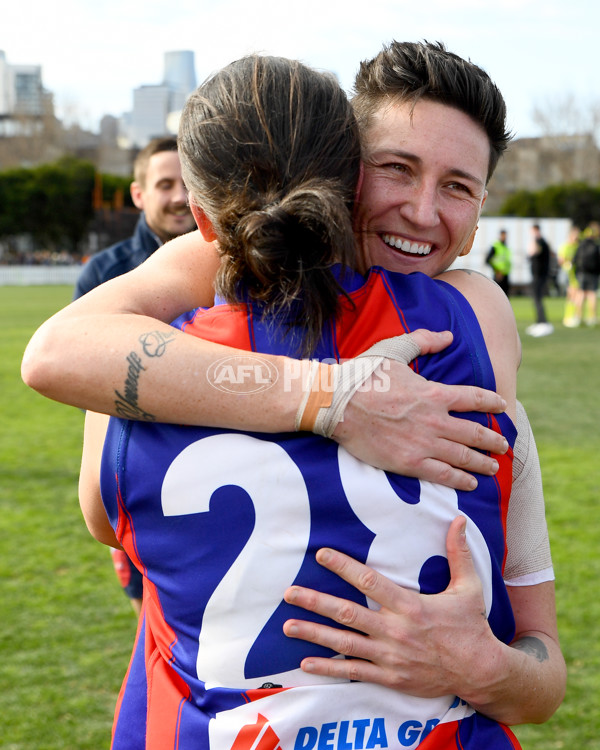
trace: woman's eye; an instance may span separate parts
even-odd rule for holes
[[[449,183],[449,188],[454,191],[463,192],[464,192],[470,195],[471,191],[469,187],[468,186],[461,183],[451,183],[450,185]]]
[[[408,173],[409,169],[407,165],[400,163],[394,162],[385,165],[385,168],[395,173],[404,174]]]

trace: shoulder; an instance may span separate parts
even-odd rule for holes
[[[516,324],[513,311],[508,297],[497,283],[480,272],[458,269],[442,273],[437,279],[442,280],[454,287],[465,297],[473,309],[485,333],[485,328],[491,326],[513,331],[516,337]]]
[[[455,270],[446,272],[438,277],[458,290],[467,300],[479,322],[496,376],[499,390],[509,402],[514,396],[512,390],[516,385],[516,373],[520,363],[521,353],[521,345],[511,304],[503,290],[492,280],[480,273],[462,270]],[[502,386],[503,383],[508,384],[506,391]]]

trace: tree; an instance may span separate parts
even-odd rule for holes
[[[70,157],[66,157],[56,162],[28,169],[24,168],[13,169],[0,173],[0,237],[9,238],[28,233],[39,247],[53,250],[58,249],[78,253],[94,216],[93,195],[95,180],[95,169],[91,163]],[[114,203],[115,194],[122,190],[122,178],[105,178],[102,183],[106,188],[106,198]]]
[[[600,100],[582,102],[577,100],[573,93],[565,93],[543,103],[539,103],[533,108],[532,119],[540,129],[547,144],[545,150],[545,162],[551,161],[555,174],[554,182],[570,183],[578,179],[593,185],[600,182],[600,154],[597,147],[600,137]]]
[[[577,182],[566,185],[553,185],[538,191],[517,191],[504,201],[499,211],[500,215],[543,218],[558,217],[567,217],[577,226],[582,228],[586,226],[592,221],[600,221],[600,186],[594,187],[581,182]]]

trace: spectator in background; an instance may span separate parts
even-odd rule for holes
[[[531,231],[531,240],[527,252],[531,267],[532,281],[532,293],[536,314],[536,322],[526,328],[526,333],[535,337],[545,336],[553,333],[554,328],[547,320],[543,300],[549,275],[550,265],[550,246],[543,236],[539,224],[533,224]]]
[[[176,138],[159,138],[152,141],[140,151],[134,162],[134,179],[130,187],[133,204],[142,211],[132,236],[97,253],[84,265],[75,287],[74,299],[78,298],[104,282],[128,272],[142,263],[162,244],[195,228],[195,223],[187,202],[187,191],[183,182]],[[142,576],[122,550],[112,549],[113,561],[118,578],[136,613],[140,613],[142,601]]]
[[[195,228],[195,224],[187,203],[187,193],[182,177],[175,137],[152,140],[138,155],[134,163],[134,180],[129,188],[134,205],[142,212],[132,236],[93,255],[83,268],[75,288],[74,299],[79,298],[100,284],[129,271],[141,264],[162,244]]]
[[[573,264],[573,259],[579,243],[580,229],[575,225],[571,227],[567,240],[558,249],[558,262],[565,273],[567,278],[566,298],[563,319],[563,325],[566,327],[577,327],[579,323],[575,316],[575,301],[578,289],[579,289]]]
[[[506,230],[501,229],[499,233],[499,238],[493,244],[490,249],[486,258],[486,263],[490,265],[493,271],[494,279],[503,290],[507,296],[509,296],[510,286],[510,282],[509,277],[511,269],[511,251],[506,244],[507,236]]]
[[[600,225],[596,222],[592,222],[585,230],[581,241],[578,245],[573,258],[573,265],[578,286],[575,295],[575,309],[574,316],[577,326],[584,318],[584,305],[586,310],[585,321],[586,325],[593,326],[597,325],[597,296],[600,274]]]

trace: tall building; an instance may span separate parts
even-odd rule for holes
[[[142,85],[133,91],[133,110],[130,118],[124,118],[123,126],[132,145],[140,148],[145,146],[152,138],[167,135],[172,132],[169,124],[174,121],[173,115],[182,109],[188,96],[196,87],[196,78],[194,66],[194,53],[190,51],[171,51],[164,54],[164,78],[162,84],[150,85]]]
[[[194,51],[171,51],[164,54],[165,65],[164,84],[170,88],[173,92],[172,111],[177,111],[182,109],[188,96],[197,87],[194,60]]]
[[[53,103],[52,96],[42,85],[42,68],[38,65],[12,65],[8,63],[4,51],[0,50],[0,138],[8,138],[20,136],[27,137],[42,133],[45,127],[45,122],[51,122],[53,118]]]
[[[48,93],[44,89],[42,83],[42,75],[41,66],[37,65],[13,65],[15,92],[15,112],[22,115],[37,116],[42,116],[46,111]]]
[[[7,61],[4,51],[0,50],[0,117],[6,116],[14,112],[15,93],[14,78],[14,74],[13,70]]]
[[[171,108],[172,90],[166,85],[143,85],[133,91],[133,108],[131,120],[131,137],[134,145],[142,147],[148,143],[152,138],[167,135],[166,122]]]

